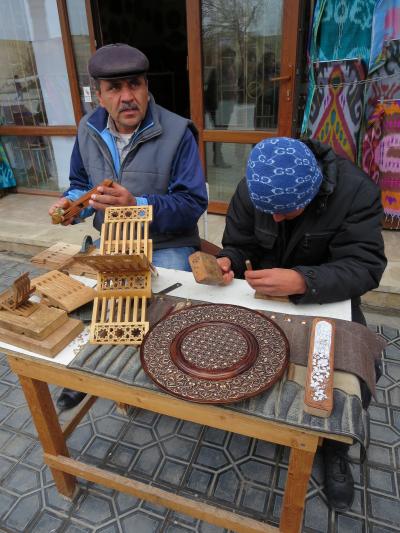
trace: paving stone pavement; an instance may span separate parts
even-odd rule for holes
[[[234,508],[240,513],[278,525],[288,464],[288,450],[284,447],[133,408],[128,415],[121,415],[112,401],[98,400],[67,441],[72,456],[113,471],[185,495],[230,509]],[[17,378],[10,370],[4,355],[0,353],[0,532],[46,533],[112,532],[141,533],[222,533],[222,529],[101,486],[80,480],[78,493],[72,502],[63,499],[56,491],[49,468],[43,464],[41,448]],[[321,457],[317,455],[308,491],[303,528],[303,532],[359,532],[386,533],[400,531],[400,330],[384,326],[383,317],[381,325],[374,326],[388,342],[384,355],[384,374],[379,382],[377,401],[370,406],[371,438],[367,459],[362,465],[358,447],[351,448],[352,468],[356,484],[356,496],[350,512],[336,513],[329,510],[322,489]],[[28,270],[34,275],[40,272],[22,258],[0,254],[0,291],[6,288],[17,275]],[[52,396],[56,397],[60,391],[51,385]]]

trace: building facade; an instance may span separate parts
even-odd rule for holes
[[[0,56],[3,67],[0,76],[0,130],[1,142],[17,183],[17,191],[58,195],[68,186],[69,160],[80,118],[96,105],[96,96],[87,73],[87,63],[90,56],[99,46],[113,42],[124,42],[142,49],[150,59],[149,88],[158,103],[184,116],[191,117],[199,131],[199,146],[210,189],[210,212],[223,213],[238,181],[243,177],[248,154],[253,144],[266,137],[297,134],[300,119],[298,95],[304,85],[298,74],[305,71],[305,43],[309,13],[300,0],[9,0],[0,0],[2,15],[0,22]]]

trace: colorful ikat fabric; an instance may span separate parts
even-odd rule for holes
[[[372,24],[371,47],[369,67],[369,72],[371,72],[381,65],[385,60],[385,52],[384,54],[385,43],[400,38],[400,0],[377,0],[374,11]]]
[[[368,82],[366,86],[364,98],[365,100],[365,111],[364,115],[365,121],[367,124],[376,109],[377,104],[382,101],[395,100],[400,100],[400,40],[396,40],[386,43],[383,53],[383,57],[385,58],[385,62],[368,77]]]
[[[307,127],[305,133],[307,137],[313,138],[330,145],[336,153],[356,162],[358,137],[360,131],[363,114],[363,84],[357,83],[365,79],[366,72],[363,62],[356,60],[346,60],[342,62],[328,62],[316,63],[314,75],[315,81]]]
[[[314,15],[311,40],[310,55],[312,60],[354,59],[356,58],[363,59],[365,63],[369,64],[372,21],[376,0],[317,0]]]
[[[369,175],[373,181],[379,185],[382,195],[382,202],[385,214],[384,227],[388,229],[400,229],[400,100],[395,102],[378,104],[368,123],[363,143],[362,167]]]

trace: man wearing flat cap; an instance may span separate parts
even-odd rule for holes
[[[248,159],[246,176],[239,184],[229,206],[222,243],[224,247],[217,259],[227,285],[235,277],[244,277],[252,288],[261,294],[273,296],[287,296],[294,303],[326,303],[350,299],[352,303],[352,320],[365,325],[365,319],[360,308],[360,296],[378,286],[386,264],[381,228],[383,212],[378,188],[356,165],[334,153],[331,148],[316,141],[301,141],[289,138],[270,138],[262,141],[253,148]],[[323,449],[325,472],[325,491],[330,507],[343,511],[351,505],[354,493],[354,485],[347,455],[348,445],[325,439]],[[364,409],[368,407],[371,396],[365,384],[361,382],[361,392]],[[253,270],[246,270],[246,260],[251,262]],[[380,367],[376,363],[376,375],[380,377]]]
[[[146,74],[149,68],[149,61],[141,51],[126,44],[110,44],[97,50],[89,60],[88,71],[95,82],[100,106],[82,118],[71,158],[70,175],[70,186],[61,199],[49,209],[51,215],[56,207],[66,208],[69,200],[74,201],[106,179],[112,178],[112,187],[99,186],[89,201],[90,206],[80,212],[79,218],[84,218],[94,213],[94,225],[100,232],[105,208],[112,206],[153,205],[153,221],[150,226],[150,236],[154,243],[153,263],[158,266],[189,271],[188,256],[198,248],[200,243],[197,225],[198,219],[207,207],[207,193],[196,140],[197,132],[192,122],[157,105],[149,91]],[[68,395],[65,390],[58,400],[58,406],[62,409],[70,408],[83,398],[83,394],[72,391]],[[80,221],[70,217],[62,223],[67,225]]]

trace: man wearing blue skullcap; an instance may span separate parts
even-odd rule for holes
[[[246,177],[239,183],[229,206],[222,243],[223,249],[217,259],[227,284],[235,277],[244,277],[252,288],[265,295],[286,296],[294,303],[327,303],[352,298],[352,320],[364,324],[365,320],[360,308],[360,296],[378,286],[386,264],[381,228],[383,212],[378,188],[356,165],[334,153],[331,148],[316,141],[301,141],[289,138],[270,138],[260,142],[252,149],[247,164]],[[325,492],[331,507],[343,511],[351,505],[354,494],[354,484],[347,456],[348,446],[325,438],[323,449],[325,472]],[[365,384],[361,383],[363,407],[368,408],[371,396]],[[251,262],[253,270],[246,270],[246,260]],[[380,376],[379,363],[375,372]]]

